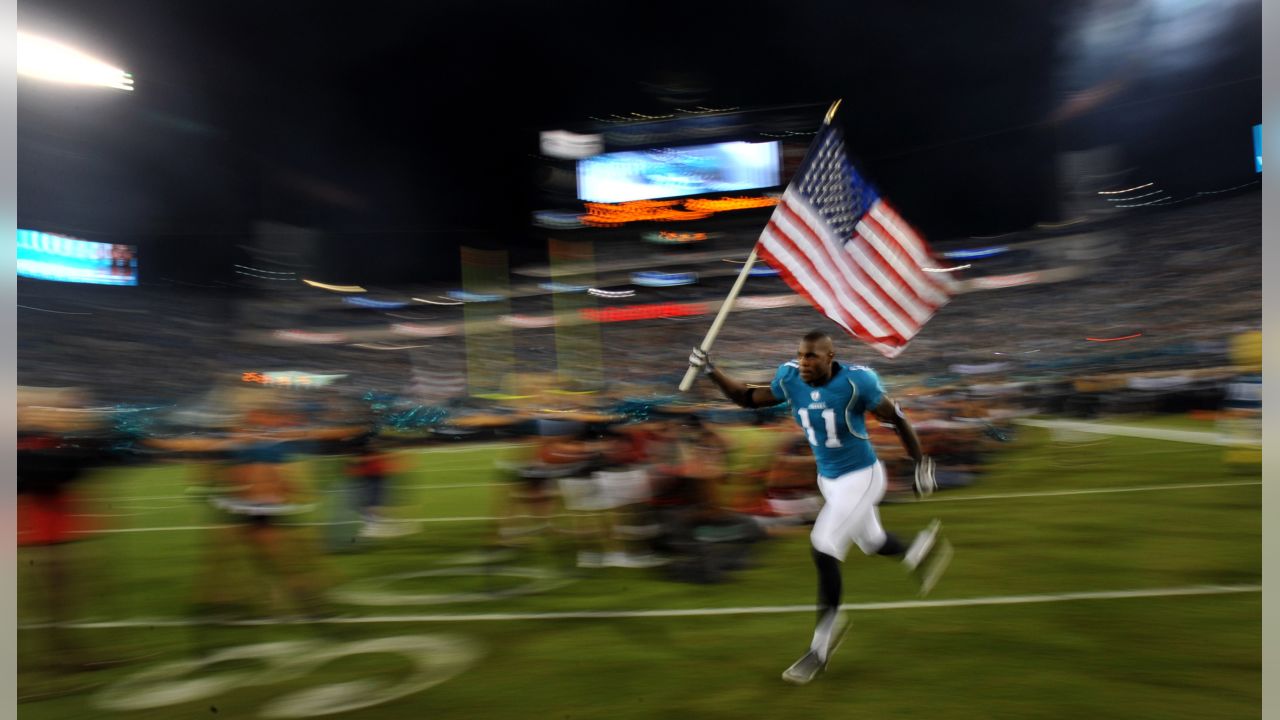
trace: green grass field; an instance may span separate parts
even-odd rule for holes
[[[845,565],[845,600],[852,605],[853,631],[824,676],[802,689],[783,684],[779,673],[805,649],[813,621],[814,578],[803,529],[758,544],[753,566],[720,585],[692,585],[665,580],[658,570],[610,568],[563,575],[566,553],[553,542],[536,541],[493,574],[457,563],[492,537],[495,514],[493,446],[405,454],[413,469],[398,478],[401,517],[429,519],[417,535],[365,543],[350,541],[356,525],[306,525],[293,531],[313,546],[342,550],[317,555],[317,570],[328,585],[424,595],[467,593],[471,601],[343,607],[327,622],[280,622],[246,562],[220,583],[266,618],[253,624],[213,624],[191,606],[209,548],[227,536],[202,527],[216,521],[202,504],[184,493],[192,471],[173,464],[105,471],[84,487],[108,531],[63,549],[82,564],[75,616],[86,619],[59,635],[85,658],[128,662],[90,672],[53,672],[40,583],[49,555],[40,548],[20,548],[19,691],[22,718],[208,718],[215,717],[452,718],[849,717],[872,718],[1257,718],[1261,707],[1261,475],[1223,466],[1222,447],[1099,435],[1075,444],[1053,440],[1048,430],[1024,429],[979,483],[920,502],[887,503],[880,509],[885,526],[906,537],[939,516],[957,552],[949,573],[926,601],[916,602],[913,585],[895,564],[854,554]],[[318,459],[305,468],[322,506],[300,522],[347,520],[327,507],[338,466]],[[757,435],[734,431],[739,467],[761,456]],[[523,587],[541,591],[476,599],[474,594]],[[1124,423],[1169,426],[1166,421],[1130,419]],[[390,575],[413,574],[394,583],[378,582]]]

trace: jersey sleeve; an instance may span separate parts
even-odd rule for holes
[[[861,412],[866,412],[878,405],[885,394],[885,390],[877,373],[869,368],[859,368],[854,374],[854,382],[858,392],[860,409]]]
[[[770,389],[774,397],[780,399],[783,403],[790,404],[790,398],[786,391],[784,386],[790,375],[796,372],[795,367],[789,363],[785,363],[780,365],[770,385]]]

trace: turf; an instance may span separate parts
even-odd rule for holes
[[[129,661],[94,672],[56,673],[44,667],[53,658],[47,629],[20,631],[19,688],[22,717],[252,717],[294,690],[360,681],[389,684],[413,674],[408,659],[394,654],[366,654],[340,658],[261,685],[239,683],[215,696],[146,710],[119,712],[104,709],[94,693],[148,668],[222,648],[287,639],[308,639],[318,648],[382,637],[454,635],[468,640],[484,657],[457,676],[400,699],[331,717],[389,718],[791,717],[815,714],[885,718],[1226,718],[1258,716],[1261,702],[1261,593],[1103,599],[998,605],[902,607],[854,611],[854,629],[826,675],[804,689],[783,685],[778,675],[804,648],[812,624],[811,612],[698,616],[231,626],[147,626],[65,630],[62,636],[82,657]],[[1024,428],[973,487],[941,492],[934,501],[884,504],[880,512],[887,527],[905,536],[939,516],[957,550],[953,566],[930,600],[1260,583],[1261,477],[1224,469],[1220,447],[1101,435],[1066,443],[1044,430]],[[805,532],[781,534],[758,546],[751,565],[720,585],[692,585],[665,580],[658,570],[572,571],[572,547],[537,537],[512,561],[520,567],[567,572],[565,584],[540,594],[454,604],[338,608],[348,618],[427,614],[524,613],[809,605],[815,594]],[[64,549],[81,562],[77,618],[202,620],[191,600],[211,548],[236,551],[216,530],[185,529],[105,533]],[[373,543],[351,542],[356,525],[311,525],[298,528],[299,540],[332,552],[314,553],[318,579],[347,588],[391,574],[440,571],[493,538],[491,522],[426,522],[420,534]],[[445,453],[405,453],[406,471],[397,480],[398,515],[417,519],[493,516],[501,480],[491,461],[509,448],[477,447]],[[103,471],[84,489],[111,530],[204,526],[218,522],[200,502],[184,494],[193,469],[173,464]],[[847,603],[913,601],[913,585],[894,563],[855,555],[845,565]],[[460,574],[406,579],[385,587],[408,593],[473,593],[514,588],[527,578]],[[319,507],[301,522],[342,521],[340,468],[330,459],[300,464]],[[20,622],[36,622],[49,613],[38,588],[47,553],[23,547],[20,557]],[[243,558],[221,582],[242,594],[252,615],[283,611],[259,591],[252,565]],[[773,438],[736,430],[730,436],[738,471],[760,460]],[[989,497],[1181,484],[1213,486],[1152,491]],[[230,664],[201,671],[206,677],[237,670]],[[1126,419],[1125,424],[1167,425],[1163,420]]]

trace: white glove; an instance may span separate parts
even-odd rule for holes
[[[713,370],[713,366],[707,353],[699,348],[695,347],[692,350],[688,360],[690,366],[697,368],[707,375],[711,374]]]
[[[932,494],[937,488],[935,473],[935,464],[931,457],[925,455],[916,463],[914,479],[914,490],[917,497],[924,498]]]

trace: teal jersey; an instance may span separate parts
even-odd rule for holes
[[[880,403],[884,393],[879,377],[872,369],[862,366],[847,366],[833,362],[831,378],[822,386],[812,386],[801,380],[797,362],[791,361],[780,366],[770,386],[775,397],[784,398],[789,405],[794,418],[806,435],[815,457],[819,474],[830,479],[873,465],[877,459],[866,428],[865,413]]]

